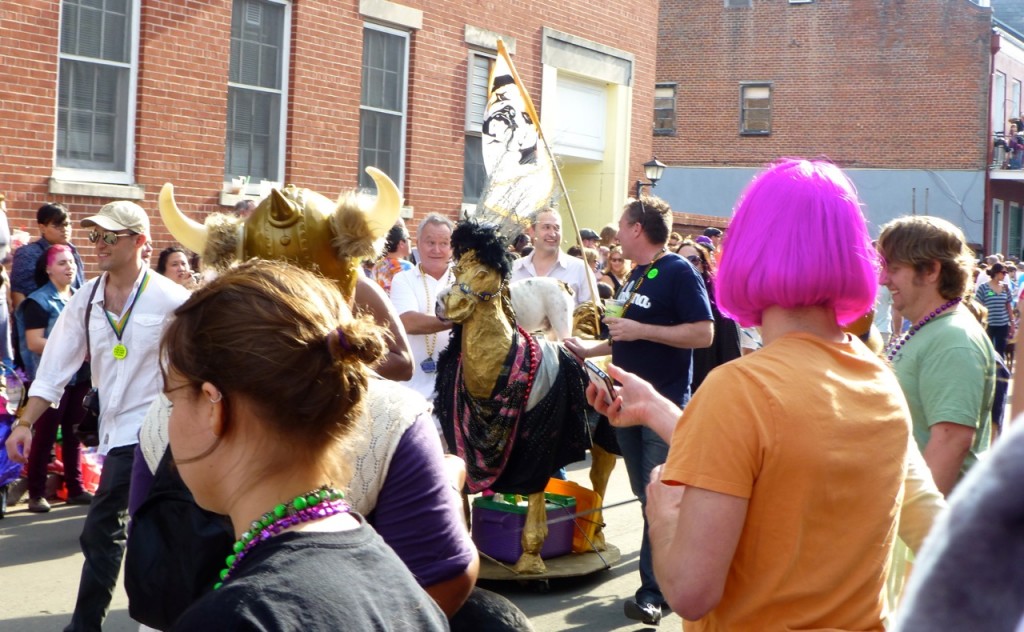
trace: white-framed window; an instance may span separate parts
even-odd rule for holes
[[[463,185],[463,204],[475,204],[479,202],[487,177],[482,152],[482,133],[481,129],[487,103],[489,88],[488,83],[492,67],[495,62],[495,56],[472,50],[469,55],[468,66]]]
[[[373,181],[365,172],[365,167],[374,166],[383,171],[396,183],[401,191],[404,187],[404,161],[406,130],[409,42],[409,33],[371,23],[365,23],[363,35],[362,75],[361,86],[359,163],[359,187],[374,189]]]
[[[676,131],[676,107],[677,83],[657,83],[655,88],[654,105],[654,135],[674,135]]]
[[[745,135],[769,135],[771,131],[771,107],[772,85],[767,82],[745,82],[740,85],[740,134]]]
[[[996,72],[993,77],[992,100],[992,129],[994,133],[999,134],[1008,132],[1006,112],[1006,75],[1001,72]]]
[[[62,180],[122,184],[132,184],[134,165],[134,129],[138,58],[139,0],[61,0],[61,12],[54,177]]]
[[[225,155],[225,181],[248,176],[251,182],[258,183],[263,180],[280,183],[284,181],[284,156],[286,124],[286,96],[289,37],[290,4],[279,0],[233,0]]]

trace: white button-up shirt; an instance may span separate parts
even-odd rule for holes
[[[592,294],[590,285],[587,280],[587,275],[584,261],[560,251],[556,262],[547,275],[539,275],[534,266],[533,259],[534,253],[514,261],[510,282],[514,282],[532,277],[545,276],[563,281],[572,288],[575,294],[574,298],[577,306],[591,300]]]
[[[90,281],[72,296],[50,333],[29,395],[40,397],[56,405],[60,400],[66,386],[86,358],[85,313],[94,286],[98,283],[89,320],[92,384],[99,389],[100,409],[100,441],[98,452],[105,455],[110,449],[137,443],[139,430],[148,408],[162,389],[162,381],[159,363],[159,346],[161,335],[173,311],[189,297],[188,290],[145,267],[139,274],[123,310],[128,309],[147,272],[149,279],[145,290],[136,297],[132,313],[126,325],[120,342],[127,348],[127,356],[119,361],[112,355],[118,340],[107,317],[104,297],[107,274]],[[110,315],[117,322],[123,313]]]
[[[435,316],[434,308],[438,295],[452,285],[453,275],[450,265],[441,279],[436,279],[429,274],[423,272],[419,264],[412,269],[400,272],[392,278],[390,298],[399,316],[410,311]],[[443,330],[433,334],[407,335],[414,362],[414,375],[406,385],[419,393],[432,402],[434,396],[436,372],[428,373],[423,371],[421,363],[428,358],[427,347],[428,338],[433,340],[433,361],[436,363],[442,350],[448,346],[451,330]]]

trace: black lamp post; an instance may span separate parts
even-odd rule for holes
[[[660,180],[666,167],[667,166],[659,161],[653,156],[651,160],[643,164],[645,176],[649,181],[645,183],[641,180],[637,180],[635,186],[635,197],[639,199],[643,186],[655,187],[657,182]]]

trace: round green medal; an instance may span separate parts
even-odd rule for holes
[[[115,359],[120,360],[125,359],[128,353],[126,346],[121,343],[119,343],[113,347],[112,354]]]

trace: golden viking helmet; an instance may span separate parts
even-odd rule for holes
[[[337,281],[346,299],[351,302],[361,260],[378,256],[388,232],[398,219],[402,202],[397,187],[387,175],[372,166],[365,170],[375,181],[378,192],[376,198],[351,192],[343,194],[336,204],[317,192],[292,185],[272,190],[246,220],[225,213],[211,214],[202,225],[183,214],[174,200],[173,185],[166,182],[160,193],[159,208],[162,219],[172,236],[186,248],[202,254],[206,265],[220,270],[253,257],[288,261]]]

